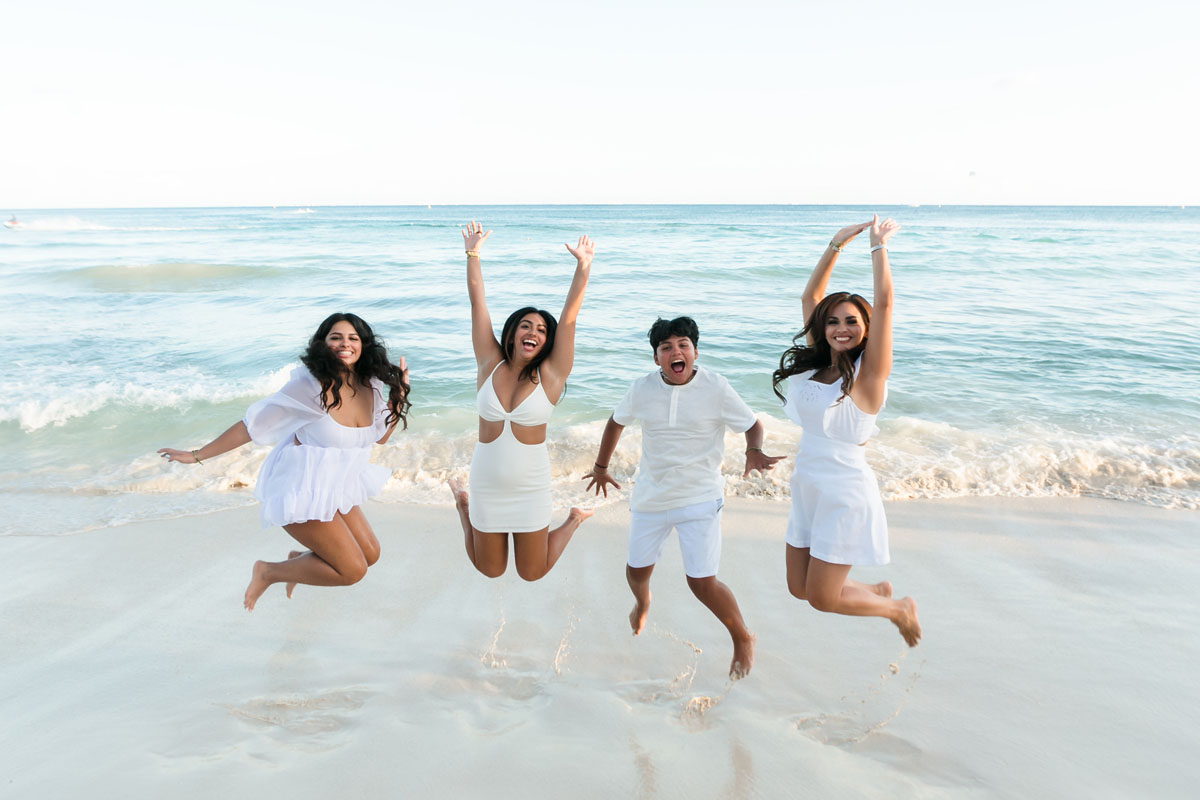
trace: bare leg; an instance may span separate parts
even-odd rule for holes
[[[471,524],[469,514],[469,498],[468,493],[457,480],[451,479],[447,482],[453,496],[464,532],[465,547],[469,559],[479,572],[488,577],[497,578],[506,571],[508,559],[508,534],[477,531]]]
[[[729,588],[714,576],[695,578],[688,576],[687,583],[695,595],[728,629],[733,640],[734,652],[730,667],[730,677],[736,681],[749,674],[753,664],[755,637],[746,627],[735,598]]]
[[[514,534],[514,558],[518,573],[525,581],[535,581],[545,576],[557,561],[574,533],[582,522],[595,514],[592,510],[572,507],[566,520],[557,528]]]
[[[628,616],[634,636],[639,635],[645,627],[652,595],[649,586],[651,574],[654,568],[654,564],[644,567],[633,567],[627,564],[626,573],[628,584],[635,597],[635,605]]]
[[[867,591],[871,592],[885,598],[891,598],[894,589],[889,581],[883,581],[873,584],[866,584],[847,578],[846,585],[851,586]]]
[[[336,517],[342,519],[346,524],[363,554],[368,567],[374,565],[380,558],[380,545],[369,523],[362,512],[360,507],[356,506],[345,514],[337,514]],[[287,598],[291,598],[297,582],[287,582],[285,588]],[[292,550],[288,555],[289,560],[305,555],[307,551]]]
[[[282,562],[256,562],[244,599],[245,608],[252,611],[257,600],[270,585],[278,582],[325,586],[351,585],[366,575],[367,563],[361,549],[346,523],[339,515],[329,522],[313,520],[284,526],[286,531],[301,544],[309,548],[310,552]]]
[[[787,549],[787,575],[789,590],[796,597],[807,600],[816,610],[855,616],[876,616],[888,619],[894,623],[910,647],[917,644],[921,636],[915,601],[910,596],[898,600],[891,597],[891,586],[886,582],[873,585],[865,585],[848,579],[849,565],[832,564],[811,556],[807,548],[796,548],[789,545]]]
[[[293,592],[297,584],[296,582],[287,582],[285,586],[286,597],[291,600]],[[291,550],[288,555],[289,560],[293,559],[305,554],[310,551],[305,551]]]

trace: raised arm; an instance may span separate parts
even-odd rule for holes
[[[589,276],[594,249],[594,243],[586,236],[580,236],[576,246],[565,245],[569,252],[575,257],[577,262],[572,282],[557,325],[554,348],[544,363],[547,368],[547,376],[553,382],[545,387],[549,395],[555,396],[560,392],[573,366],[576,324]]]
[[[892,318],[894,294],[886,243],[901,226],[890,218],[880,222],[876,214],[871,224],[870,238],[874,288],[873,305],[866,346],[864,350],[860,371],[851,392],[851,397],[860,408],[869,413],[876,413],[884,402],[886,382],[892,366]]]
[[[817,305],[825,296],[827,287],[834,264],[843,247],[864,230],[871,226],[870,222],[846,226],[837,232],[821,256],[809,279],[802,296],[803,320],[807,323]],[[808,345],[815,344],[814,332],[810,331],[807,337]]]
[[[467,258],[467,278],[468,294],[471,306],[473,352],[477,362],[478,379],[481,383],[488,371],[502,358],[502,352],[499,344],[495,337],[486,303],[479,250],[484,241],[490,236],[491,231],[484,232],[481,225],[473,221],[462,232]]]
[[[180,450],[169,448],[163,448],[157,451],[163,458],[171,462],[190,463],[201,463],[209,459],[230,451],[251,441],[250,435],[244,422],[240,420],[212,441],[195,450]]]

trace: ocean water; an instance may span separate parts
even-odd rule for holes
[[[725,375],[767,424],[767,452],[791,455],[799,438],[770,391],[770,373],[801,324],[799,294],[818,256],[837,228],[879,212],[903,223],[889,247],[896,286],[895,361],[888,402],[869,456],[887,498],[974,495],[1088,495],[1177,508],[1200,508],[1200,211],[1173,207],[463,206],[15,211],[24,226],[0,231],[0,331],[11,355],[0,379],[0,490],[6,509],[0,535],[55,535],[252,503],[251,486],[266,449],[252,445],[197,467],[165,464],[153,452],[160,447],[196,448],[240,418],[246,406],[282,384],[317,323],[331,311],[360,313],[411,367],[414,405],[410,427],[374,455],[394,471],[383,501],[446,502],[445,478],[465,475],[475,437],[474,384],[460,227],[475,218],[495,231],[484,247],[484,274],[495,325],[521,304],[560,310],[575,264],[563,246],[585,232],[597,240],[597,253],[580,321],[574,372],[549,433],[558,507],[584,500],[579,476],[590,466],[604,421],[630,381],[653,367],[645,331],[656,317],[691,314],[701,326],[700,363]],[[730,435],[725,469],[731,494],[785,498],[790,462],[765,476],[741,479],[739,437]],[[829,286],[871,294],[870,264],[865,233],[842,255]],[[640,442],[634,427],[623,438],[613,469],[631,474]]]

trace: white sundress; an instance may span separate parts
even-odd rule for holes
[[[287,384],[276,393],[251,405],[243,420],[254,443],[275,445],[260,469],[254,491],[261,504],[261,520],[264,528],[312,520],[331,521],[337,512],[345,513],[380,492],[391,473],[386,467],[369,463],[371,448],[387,431],[386,418],[389,412],[381,381],[373,378],[374,408],[372,425],[364,427],[349,427],[336,422],[322,406],[320,384],[307,368],[300,366],[293,371]]]
[[[792,501],[787,530],[787,544],[799,548],[809,548],[812,556],[831,563],[854,565],[883,565],[890,561],[887,524],[876,478],[866,460],[866,448],[860,445],[879,432],[875,422],[878,415],[862,412],[849,397],[842,397],[840,379],[829,386],[811,379],[816,370],[788,377],[783,408],[786,415],[804,428],[791,481]]]

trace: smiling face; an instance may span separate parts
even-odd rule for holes
[[[849,351],[859,345],[867,335],[867,329],[862,317],[862,312],[855,303],[847,301],[834,306],[824,324],[825,339],[834,353]]]
[[[351,370],[360,357],[362,345],[359,335],[354,326],[349,321],[339,321],[334,324],[325,338],[325,343],[344,366]]]
[[[659,342],[654,352],[654,359],[666,381],[674,385],[682,385],[691,380],[694,375],[694,363],[698,353],[690,338],[683,336],[671,336]]]
[[[535,311],[522,316],[516,327],[511,344],[511,351],[513,359],[532,360],[544,348],[547,338],[547,325],[541,314]]]

